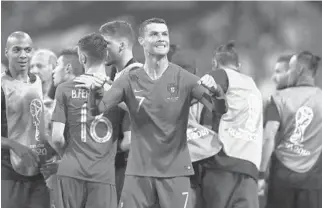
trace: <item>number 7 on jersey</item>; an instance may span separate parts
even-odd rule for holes
[[[137,112],[139,112],[140,108],[143,103],[143,102],[145,99],[145,97],[139,96],[135,96],[136,98],[139,102],[137,109]]]

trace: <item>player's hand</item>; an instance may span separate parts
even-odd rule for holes
[[[259,179],[258,182],[258,194],[259,196],[263,196],[265,193],[266,183],[265,179]]]
[[[31,149],[26,146],[23,145],[17,142],[13,141],[12,140],[11,149],[11,150],[21,158],[24,164],[26,164],[26,166],[32,166],[37,167],[40,160],[37,154]]]
[[[79,84],[75,85],[76,87],[83,88],[87,89],[94,90],[102,88],[105,83],[111,83],[110,78],[108,77],[97,74],[91,75],[84,74],[86,75],[82,75],[74,79],[76,80],[73,80]]]
[[[40,171],[43,175],[45,179],[45,180],[49,178],[52,175],[57,173],[59,162],[60,164],[60,160],[58,160],[48,163],[46,163],[41,166]]]
[[[200,84],[207,88],[207,89],[213,93],[215,93],[217,89],[217,85],[214,79],[211,75],[207,74],[203,76],[198,82],[198,84]]]

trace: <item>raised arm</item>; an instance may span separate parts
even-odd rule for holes
[[[74,80],[77,84],[74,86],[78,87],[88,89],[89,91],[88,101],[89,107],[93,115],[97,115],[103,113],[108,110],[124,101],[125,91],[127,84],[127,77],[125,74],[120,78],[111,84],[111,81],[104,77],[99,77],[91,75],[82,75]],[[127,111],[127,108],[125,104],[120,104],[122,105],[118,106]]]

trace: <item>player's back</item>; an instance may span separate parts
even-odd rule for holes
[[[187,146],[187,138],[186,133],[192,89],[197,84],[198,78],[175,64],[170,63],[168,68],[158,80],[152,80],[147,74],[143,68],[137,68],[129,72],[126,79],[129,84],[125,93],[125,101],[129,108],[131,119],[131,130],[132,134],[131,149],[128,161],[127,171],[127,175],[134,175],[160,177],[171,177],[189,175],[193,174],[193,171]]]
[[[89,181],[115,184],[115,173],[114,166],[118,133],[119,129],[119,122],[120,117],[118,108],[113,108],[104,114],[95,117],[91,115],[87,105],[88,90],[75,87],[75,83],[73,81],[69,81],[58,86],[57,92],[62,94],[65,111],[67,132],[68,138],[66,138],[67,142],[68,143],[58,170],[58,175],[62,175]]]

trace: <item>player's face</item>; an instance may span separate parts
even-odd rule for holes
[[[58,86],[61,83],[65,82],[66,78],[66,67],[63,61],[63,57],[62,56],[58,58],[56,67],[54,68],[53,73],[53,80],[54,86]]]
[[[143,47],[144,50],[149,53],[153,55],[160,56],[166,56],[169,51],[169,47],[170,43],[169,34],[168,28],[166,24],[156,23],[153,23],[146,25],[144,36],[142,40],[140,42]]]
[[[108,35],[103,35],[104,38],[107,43],[107,52],[108,50],[107,59],[107,65],[112,65],[119,61],[120,57],[120,41],[116,38],[112,36]]]
[[[272,78],[275,83],[275,84],[279,84],[280,81],[282,76],[286,73],[288,69],[288,65],[287,63],[279,62],[275,64],[274,72]]]
[[[36,55],[31,58],[30,67],[30,72],[35,74],[39,76],[43,83],[44,82],[48,82],[52,79],[51,78],[53,67],[50,63],[49,65],[49,56],[45,55]]]
[[[8,59],[10,69],[13,69],[17,71],[25,71],[29,70],[31,56],[33,51],[31,39],[24,38],[26,39],[16,39],[11,42],[6,50],[6,55]]]

